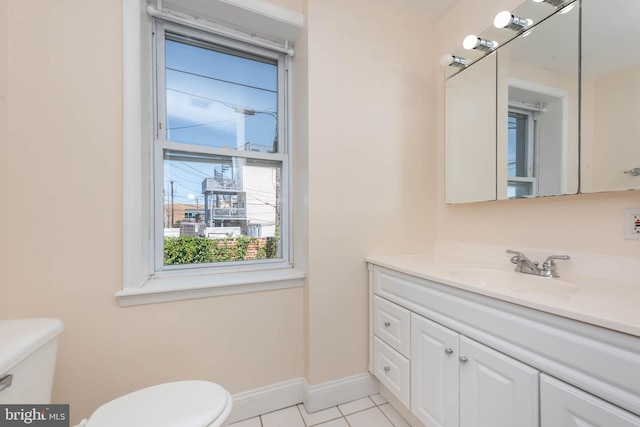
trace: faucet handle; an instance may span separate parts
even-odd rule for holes
[[[517,264],[522,260],[523,260],[528,258],[522,253],[521,252],[508,249],[506,252],[508,254],[515,255],[510,259],[511,263],[516,264]]]
[[[554,264],[555,264],[554,260],[570,260],[570,256],[566,255],[552,255],[548,257],[545,259],[543,266],[550,266]]]
[[[522,257],[524,254],[520,252],[508,249],[506,251],[507,254],[510,254]]]
[[[558,278],[560,276],[557,272],[557,264],[553,261],[557,259],[560,260],[568,260],[571,258],[567,255],[552,255],[547,257],[543,264],[543,268],[541,272],[542,276]]]

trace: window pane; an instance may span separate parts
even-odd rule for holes
[[[512,181],[508,181],[508,198],[520,198],[534,195],[533,194],[533,182]]]
[[[166,139],[181,143],[250,151],[277,152],[278,82],[278,68],[276,62],[227,52],[221,48],[167,33],[165,42],[166,118]]]
[[[509,112],[508,123],[508,176],[524,177],[528,177],[528,147],[527,134],[528,116],[523,114]]]
[[[281,186],[281,162],[171,151],[165,150],[163,163],[164,179],[164,265],[238,261],[273,258],[281,258],[280,238]]]

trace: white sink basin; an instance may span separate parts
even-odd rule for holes
[[[475,286],[487,289],[519,293],[536,294],[549,294],[559,296],[567,296],[580,290],[576,285],[558,278],[552,278],[528,274],[512,271],[487,268],[464,267],[450,270],[449,273],[452,277],[466,284]]]

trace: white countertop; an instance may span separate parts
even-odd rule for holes
[[[474,259],[431,253],[412,255],[367,257],[367,262],[421,278],[546,312],[584,322],[640,337],[640,283],[625,281],[586,277],[563,273],[563,265],[559,262],[560,278],[549,278],[514,272],[508,257],[501,263],[480,261]]]

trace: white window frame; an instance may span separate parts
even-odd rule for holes
[[[304,286],[304,273],[293,268],[292,252],[290,247],[291,237],[290,222],[286,219],[287,237],[282,238],[283,259],[269,263],[249,263],[239,268],[231,266],[195,267],[155,271],[157,246],[154,214],[155,210],[153,176],[154,151],[152,147],[155,131],[152,67],[152,19],[146,12],[147,6],[146,1],[123,0],[123,273],[123,289],[115,293],[120,306],[145,304]],[[291,186],[290,168],[291,150],[290,146],[284,152],[282,179],[282,211],[290,219],[292,205],[288,199]],[[291,133],[287,112],[279,121],[279,133],[287,142]],[[290,103],[290,77],[284,83],[285,105]],[[251,157],[262,158],[263,153],[251,153]],[[224,155],[233,156],[234,152],[225,151]]]

